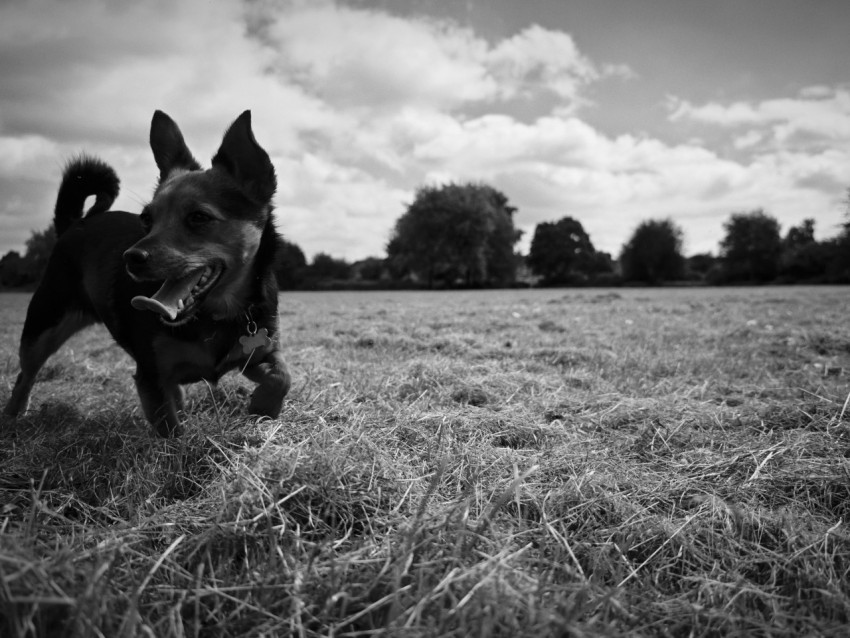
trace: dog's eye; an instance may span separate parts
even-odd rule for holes
[[[141,213],[139,217],[142,226],[145,232],[149,232],[152,226],[153,222],[152,216],[148,213]]]
[[[187,220],[190,226],[197,227],[204,226],[215,219],[210,215],[202,211],[192,211],[188,216]]]

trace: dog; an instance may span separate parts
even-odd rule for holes
[[[253,136],[250,111],[245,111],[228,128],[208,170],[204,170],[190,152],[176,123],[162,111],[154,112],[149,141],[160,176],[153,195],[140,214],[109,210],[120,190],[116,171],[100,160],[83,155],[67,164],[57,196],[54,219],[57,240],[42,279],[29,304],[20,342],[20,371],[4,413],[13,417],[25,412],[37,373],[48,358],[74,333],[93,323],[103,323],[117,343],[136,361],[135,383],[145,417],[164,438],[180,432],[178,413],[183,407],[183,384],[205,380],[216,382],[225,373],[237,368],[256,385],[249,403],[249,413],[277,418],[292,380],[279,346],[278,291],[274,270],[279,241],[271,210],[277,179],[270,158]],[[96,196],[90,209],[82,215],[87,197]]]

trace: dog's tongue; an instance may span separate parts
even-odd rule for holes
[[[167,279],[152,297],[138,296],[132,298],[131,303],[132,307],[138,310],[149,310],[157,313],[171,320],[175,320],[182,309],[180,302],[188,297],[190,292],[204,274],[205,269],[202,268],[185,277],[177,279]]]

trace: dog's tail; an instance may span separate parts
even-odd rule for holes
[[[57,197],[54,213],[54,224],[57,237],[62,235],[74,222],[82,218],[86,199],[92,195],[97,198],[86,214],[90,215],[108,210],[118,195],[120,183],[118,176],[110,166],[98,159],[81,154],[66,165]]]

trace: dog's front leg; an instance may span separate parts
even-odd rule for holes
[[[169,438],[179,434],[180,426],[178,411],[183,405],[183,390],[178,384],[163,384],[138,369],[134,377],[144,413],[147,419],[155,428],[158,435],[164,438]]]
[[[249,412],[253,414],[275,418],[280,414],[284,398],[290,389],[291,377],[286,364],[282,355],[278,350],[272,350],[263,357],[258,363],[250,365],[244,370],[244,376],[258,384],[252,395],[249,405]]]

